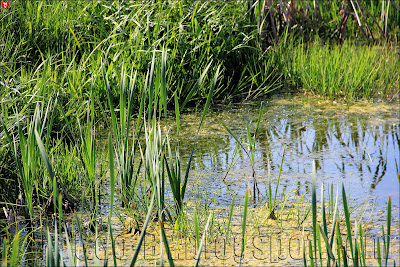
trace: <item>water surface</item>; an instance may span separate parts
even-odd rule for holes
[[[297,188],[299,192],[304,192],[310,187],[312,178],[312,165],[315,160],[317,185],[333,186],[344,184],[351,198],[372,203],[376,202],[376,207],[380,210],[385,209],[388,196],[392,197],[393,215],[398,215],[399,193],[399,180],[398,175],[399,161],[400,107],[398,103],[382,103],[360,102],[350,106],[317,98],[307,98],[297,96],[288,98],[277,97],[265,101],[255,146],[255,168],[260,194],[260,202],[266,198],[268,175],[268,162],[270,166],[272,181],[276,183],[284,148],[284,156],[281,179],[282,188]],[[217,107],[209,113],[197,141],[190,181],[193,187],[188,197],[194,197],[199,193],[208,194],[208,198],[215,198],[217,206],[229,205],[232,195],[244,195],[246,188],[253,183],[251,161],[243,149],[239,149],[240,153],[235,161],[237,142],[216,119],[222,120],[242,142],[244,147],[248,150],[246,123],[249,123],[252,136],[255,131],[261,102],[252,102],[243,104]],[[182,114],[180,138],[173,135],[174,128],[171,132],[172,140],[179,141],[180,156],[190,155],[195,134],[201,114]]]

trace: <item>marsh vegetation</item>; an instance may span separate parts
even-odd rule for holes
[[[398,240],[399,162],[399,120],[400,66],[399,41],[400,9],[397,1],[331,0],[199,1],[43,1],[11,1],[9,7],[0,11],[0,96],[1,106],[0,129],[0,224],[2,265],[154,265],[290,264],[341,266],[398,263]],[[271,237],[282,240],[291,232],[297,245],[292,251],[272,244]]]

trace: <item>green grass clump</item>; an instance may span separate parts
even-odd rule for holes
[[[367,266],[367,259],[364,243],[364,233],[362,223],[355,219],[353,224],[350,217],[349,198],[345,191],[344,185],[342,184],[341,196],[342,198],[344,218],[344,226],[338,216],[339,211],[338,208],[339,194],[337,189],[335,205],[333,209],[333,200],[329,202],[329,209],[335,212],[326,216],[324,193],[323,184],[321,190],[321,213],[322,226],[318,219],[317,213],[318,209],[316,195],[315,180],[313,177],[312,190],[312,227],[313,239],[308,241],[309,258],[306,257],[306,247],[303,240],[303,262],[306,267],[308,258],[311,266],[317,266],[319,260],[320,266],[349,266],[351,261],[353,266]],[[384,243],[383,248],[383,256],[381,252],[379,237],[377,237],[377,256],[375,258],[379,266],[382,266],[382,260],[385,260],[385,266],[387,266],[389,256],[391,233],[391,223],[392,219],[391,212],[391,197],[389,196],[386,210],[387,214],[386,227],[386,233],[382,225],[382,238]],[[330,221],[332,230],[328,234],[328,222]],[[346,235],[342,237],[341,228],[345,228]],[[343,240],[347,236],[347,243]],[[331,198],[333,195],[332,188],[331,190]],[[326,253],[326,257],[323,257],[323,253]],[[315,165],[313,165],[314,171],[315,173]]]
[[[400,61],[398,56],[392,48],[384,46],[378,46],[356,45],[347,42],[342,45],[322,45],[315,42],[310,44],[300,44],[289,47],[287,56],[293,60],[286,60],[286,74],[292,81],[296,85],[304,88],[316,94],[326,96],[335,99],[356,100],[361,98],[382,97],[390,98],[399,93]]]

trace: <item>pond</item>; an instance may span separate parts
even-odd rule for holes
[[[301,226],[310,234],[310,223],[299,223],[306,214],[311,198],[310,192],[314,165],[317,189],[317,198],[320,202],[322,183],[328,196],[330,187],[336,193],[337,186],[344,185],[350,202],[353,218],[366,222],[365,227],[378,237],[380,228],[385,223],[388,195],[392,200],[393,247],[398,247],[399,203],[399,163],[400,106],[396,103],[382,103],[360,102],[351,105],[297,95],[289,97],[275,96],[264,101],[264,106],[255,140],[254,159],[254,168],[257,186],[255,195],[253,188],[254,179],[247,136],[247,123],[252,137],[256,130],[261,102],[215,106],[209,111],[197,138],[196,133],[201,117],[201,112],[192,111],[181,115],[180,132],[177,136],[175,121],[171,117],[166,124],[175,126],[168,128],[163,120],[161,124],[164,134],[168,129],[172,147],[179,150],[182,162],[187,162],[195,140],[197,140],[185,198],[190,232],[183,238],[171,225],[166,227],[174,259],[178,265],[193,265],[196,249],[192,221],[194,208],[198,210],[202,228],[204,227],[207,213],[214,209],[216,225],[204,251],[201,263],[214,265],[238,265],[243,203],[246,189],[250,189],[251,197],[247,232],[248,238],[243,263],[249,265],[270,265],[302,264],[301,239]],[[126,226],[115,216],[112,220],[118,265],[130,263],[138,238],[135,234],[126,232]],[[146,239],[137,263],[141,265],[159,263],[159,240],[156,223],[149,226]],[[89,262],[98,263],[108,255],[110,260],[111,251],[110,244],[106,241],[107,229],[99,230],[99,237],[84,237],[90,248],[87,252]],[[285,202],[281,208],[279,220],[269,220],[265,206],[268,196],[268,183],[270,179],[274,193],[281,167],[278,201]],[[234,195],[236,199],[232,227],[232,239],[227,256],[221,252],[222,243],[225,251],[224,230],[227,221],[229,206]],[[83,263],[80,237],[76,235],[71,241],[74,252]],[[375,237],[370,235],[366,241],[367,253],[372,260],[375,256]],[[128,218],[132,212],[117,208],[120,216]],[[108,212],[108,204],[106,200],[102,209],[104,217]],[[99,246],[98,253],[93,251],[96,241]],[[63,249],[64,255],[69,254],[64,242]],[[298,244],[296,249],[291,248],[291,242]],[[205,212],[201,213],[200,206],[207,207]],[[295,212],[289,208],[297,205]],[[333,218],[330,209],[328,218]],[[297,216],[298,220],[288,219]],[[226,130],[221,122],[232,132]],[[391,252],[395,256],[397,251]]]
[[[350,197],[376,202],[378,210],[384,210],[388,196],[392,197],[393,208],[398,209],[400,185],[398,176],[400,161],[399,155],[400,107],[397,103],[378,103],[360,102],[349,106],[316,98],[298,96],[290,98],[278,97],[265,101],[255,146],[255,169],[261,196],[266,194],[266,183],[268,179],[268,164],[273,181],[277,179],[283,152],[284,156],[280,183],[284,187],[296,187],[301,191],[310,187],[312,179],[312,165],[315,160],[317,185],[344,184],[346,189],[350,187]],[[240,156],[235,160],[236,141],[217,120],[221,120],[243,143],[246,150],[248,148],[246,125],[248,121],[253,136],[256,127],[261,103],[254,103],[235,105],[213,110],[208,116],[200,132],[196,147],[192,175],[198,177],[197,181],[210,193],[219,192],[216,198],[216,206],[229,205],[231,197],[227,195],[243,194],[252,180],[252,170],[251,161],[242,148]],[[180,141],[180,155],[190,155],[191,145],[194,140],[193,130],[197,125],[201,115],[188,114],[182,117],[180,140],[190,140],[186,143]]]
[[[368,263],[376,263],[376,237],[381,235],[380,226],[385,224],[388,195],[392,200],[393,247],[398,247],[399,203],[399,162],[400,106],[396,103],[382,103],[360,102],[351,105],[298,95],[293,97],[283,97],[277,96],[264,101],[264,106],[255,143],[254,164],[257,186],[256,198],[251,201],[249,214],[248,241],[243,262],[249,265],[282,265],[302,264],[302,256],[300,248],[295,252],[290,242],[295,240],[300,242],[301,228],[289,219],[282,219],[285,223],[283,232],[275,222],[270,221],[264,205],[268,198],[268,182],[270,176],[274,193],[281,165],[283,161],[278,195],[288,199],[283,209],[297,205],[309,205],[314,163],[316,171],[317,198],[320,203],[320,188],[324,183],[326,198],[330,187],[335,193],[337,187],[343,184],[351,201],[352,219],[366,221],[364,228],[369,228],[369,235],[364,236]],[[201,111],[181,115],[180,134],[176,136],[176,127],[168,128],[162,123],[164,131],[169,130],[170,139],[174,148],[179,150],[182,161],[188,161],[194,142],[197,141],[189,178],[189,185],[186,196],[188,214],[192,214],[195,207],[206,206],[216,211],[214,215],[220,223],[226,226],[228,211],[232,198],[236,196],[236,206],[232,229],[233,245],[226,249],[230,251],[227,256],[219,250],[225,242],[220,231],[214,231],[201,261],[203,264],[230,265],[237,265],[240,258],[238,254],[241,226],[243,201],[246,189],[253,190],[253,173],[247,136],[247,122],[252,136],[256,130],[261,102],[216,106],[209,112],[196,140],[196,133],[201,117]],[[171,228],[168,237],[171,241],[172,255],[178,264],[193,264],[196,253],[194,240],[183,242]],[[150,246],[153,250],[143,254],[141,264],[158,261],[157,234],[150,235],[153,242]],[[131,246],[137,241],[126,241],[125,246]],[[230,134],[219,121],[221,121],[231,130]],[[308,198],[308,202],[300,201],[301,196]],[[167,125],[175,125],[172,118]],[[398,255],[392,259],[399,261]],[[306,226],[309,232],[311,226]],[[201,223],[205,224],[205,217]]]

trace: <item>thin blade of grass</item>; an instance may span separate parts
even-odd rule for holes
[[[336,196],[335,206],[334,209],[334,214],[332,222],[333,226],[332,227],[331,235],[329,244],[332,248],[333,244],[335,231],[336,226],[337,212],[338,203],[339,195],[338,191],[339,189],[339,185],[337,185]]]
[[[151,214],[154,204],[155,197],[155,193],[154,190],[152,196],[151,200],[146,217],[142,230],[141,234],[139,238],[137,246],[136,246],[134,254],[131,261],[130,266],[133,267],[135,264],[140,251],[141,246],[143,242],[146,230],[149,222],[151,218]]]
[[[335,258],[333,252],[332,253],[332,248],[329,243],[329,241],[325,232],[324,231],[320,231],[321,234],[326,245],[326,247],[328,254],[328,259],[329,261],[332,260],[335,262]]]
[[[316,261],[316,259],[313,254],[314,254],[313,252],[313,248],[311,240],[310,239],[308,243],[309,247],[309,252],[310,262],[310,266],[313,267],[314,265],[314,258]],[[315,248],[316,250],[316,245]]]
[[[218,66],[213,80],[212,85],[208,94],[207,100],[204,108],[200,123],[197,131],[196,138],[193,145],[191,153],[186,170],[181,192],[182,192],[181,197],[183,200],[184,198],[185,192],[187,184],[191,162],[193,157],[194,151],[195,146],[197,141],[198,133],[203,123],[205,116],[207,112],[213,96],[213,92],[216,85],[219,74],[220,66]]]
[[[337,235],[337,239],[338,261],[339,265],[340,263],[340,250],[342,251],[342,255],[343,261],[344,266],[346,267],[348,266],[347,259],[346,247],[343,245],[342,238],[340,230],[339,220],[336,220]]]
[[[47,170],[49,175],[52,181],[54,178],[54,173],[46,152],[42,141],[40,136],[36,129],[35,130],[35,135],[38,146]]]
[[[212,214],[210,214],[207,221],[203,234],[201,241],[196,258],[195,267],[198,267],[200,260],[202,249],[205,241],[207,230],[208,230],[211,219],[213,217]]]
[[[105,71],[103,62],[101,63],[102,69],[102,70],[104,85],[107,95],[108,102],[109,104],[110,112],[112,123],[112,127],[114,134],[116,137],[117,138],[120,136],[118,131],[116,115],[114,110],[113,99],[111,90],[106,72]]]
[[[160,224],[162,236],[164,247],[166,250],[168,261],[171,267],[175,266],[174,263],[171,252],[169,246],[168,241],[162,221],[159,222]]]
[[[235,201],[235,195],[232,199],[230,209],[228,223],[225,236],[225,244],[228,243],[229,235],[230,230],[233,216],[233,213]],[[225,253],[225,245],[224,247],[224,255]]]
[[[379,236],[377,239],[377,257],[378,265],[381,266],[382,266],[381,257],[381,252],[380,245]]]
[[[359,227],[360,243],[360,248],[361,254],[362,266],[366,266],[365,258],[365,254],[364,245],[362,224],[360,223],[359,222]]]
[[[316,176],[315,161],[313,161],[312,180],[312,222],[314,250],[314,257],[316,260],[317,252],[316,250],[317,246],[316,226],[317,224],[317,213],[316,194],[316,190],[315,186],[316,180]]]
[[[13,244],[11,253],[10,266],[17,266],[18,264],[19,246],[20,242],[19,233],[16,233],[15,237],[13,239]]]
[[[353,248],[352,235],[351,226],[349,209],[348,208],[347,197],[346,197],[344,185],[342,183],[342,198],[345,216],[346,225],[348,241],[349,241],[351,255],[353,260],[353,265],[356,266],[357,264],[357,262],[355,262],[354,252]]]
[[[197,207],[194,212],[194,226],[196,241],[196,245],[197,249],[198,249],[200,245],[199,228],[199,222],[197,212]]]
[[[391,216],[391,197],[390,195],[388,199],[387,210],[387,223],[386,238],[385,261],[385,266],[387,266],[387,263],[389,255],[390,240]],[[385,236],[384,237],[385,239]]]
[[[277,183],[275,191],[274,200],[272,210],[274,210],[276,205],[276,198],[278,193],[278,189],[280,184],[280,180],[283,166],[283,162],[284,160],[286,147],[284,147],[283,150],[283,152],[281,160],[280,168],[279,170]]]
[[[249,145],[251,160],[252,167],[254,170],[254,154],[252,142],[251,137],[249,125],[248,121],[246,125],[247,130],[247,134]],[[255,192],[254,193],[255,195]]]
[[[83,254],[85,263],[85,266],[88,266],[88,260],[86,248],[86,242],[84,241],[83,234],[83,230],[79,219],[78,218],[77,214],[76,216],[75,216],[79,233],[79,235],[81,242],[83,250]]]
[[[161,91],[163,103],[164,108],[165,118],[167,118],[167,95],[166,76],[166,69],[167,53],[163,46],[162,52],[161,69]]]
[[[254,137],[255,139],[258,133],[260,123],[263,110],[264,104],[263,100],[261,103],[261,104],[258,118],[257,123],[255,134],[254,133]]]
[[[304,226],[303,225],[302,236],[302,246],[303,262],[303,266],[306,267],[307,267],[306,253],[305,244],[304,230]]]
[[[245,247],[245,238],[246,228],[247,216],[247,212],[249,201],[249,190],[247,189],[246,191],[244,204],[243,217],[242,224],[241,249],[241,253],[240,257],[239,266],[241,266],[242,258],[243,260],[243,255]]]
[[[192,97],[197,91],[199,87],[202,83],[205,76],[213,61],[214,60],[210,60],[209,64],[206,67],[197,81],[188,94],[186,98],[181,106],[181,109],[183,109],[188,102],[192,99]]]
[[[176,123],[177,129],[177,134],[179,137],[180,121],[180,117],[179,106],[179,102],[177,97],[177,93],[175,92],[174,96],[175,106]]]
[[[240,143],[240,145],[242,149],[247,155],[250,159],[251,158],[250,155],[243,145],[242,143],[234,133],[233,135],[233,132],[218,118],[216,118],[218,121],[228,132],[235,140],[239,145]]]

